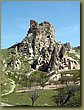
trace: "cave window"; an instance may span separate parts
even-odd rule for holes
[[[32,53],[29,53],[29,57],[31,54]]]
[[[50,36],[47,36],[47,38],[50,38]]]

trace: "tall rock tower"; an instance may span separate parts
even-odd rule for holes
[[[45,21],[44,22],[39,24],[35,21],[34,20],[30,20],[30,27],[28,31],[27,36],[24,38],[19,47],[19,52],[22,52],[28,56],[28,59],[30,59],[29,63],[31,64],[32,68],[39,70],[46,71],[51,70],[56,67],[55,66],[54,64],[56,59],[56,48],[55,44],[57,43],[55,41],[54,30],[55,32],[54,28],[49,22]]]

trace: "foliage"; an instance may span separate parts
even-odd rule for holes
[[[71,97],[69,101],[64,105],[66,106],[71,106],[80,107],[81,103],[80,96],[80,91],[77,92],[76,93],[75,91],[74,96]]]
[[[59,89],[58,90],[58,94],[53,96],[53,100],[56,104],[58,106],[80,106],[80,87],[78,86],[69,86],[67,89],[67,87]],[[78,96],[75,95],[79,94],[78,95]],[[73,101],[72,102],[72,100],[73,100]],[[77,100],[78,100],[78,101],[77,102]]]
[[[48,81],[47,73],[45,72],[37,71],[36,71],[32,72],[32,73],[29,77],[29,82],[31,82],[35,85],[36,84],[42,86],[40,87],[44,87],[46,82]]]
[[[59,84],[59,82],[67,85],[67,89],[66,87],[53,91],[55,90],[43,90],[39,91],[39,95],[37,91],[31,91],[27,93],[24,93],[22,97],[20,93],[13,92],[12,94],[2,97],[2,101],[5,102],[10,103],[16,105],[29,105],[27,104],[31,105],[30,100],[31,98],[32,102],[32,106],[34,106],[34,103],[37,106],[45,106],[45,103],[52,106],[80,106],[80,88],[76,84],[77,81],[80,81],[80,70],[76,70],[72,71],[73,70],[65,72],[60,72],[62,77],[59,81],[53,82],[55,85]],[[19,70],[15,70],[12,68],[7,67],[6,71],[2,71],[1,76],[1,93],[6,93],[5,89],[9,91],[11,87],[10,81],[7,79],[10,78],[16,82],[14,83],[22,86],[20,87],[26,87],[30,88],[28,90],[32,87],[40,85],[43,89],[46,83],[49,79],[46,72],[38,71],[30,71],[32,70],[28,62],[28,58],[27,60],[23,55],[18,54],[20,55],[13,56],[12,57],[11,52],[15,50],[11,49],[7,49],[5,50],[1,50],[1,55],[2,53],[1,59],[2,57],[1,65],[3,68],[3,60],[4,58],[7,64],[11,62],[13,59],[13,57],[17,57],[21,62],[21,68]],[[73,57],[74,59],[79,60],[74,53],[69,53],[69,56]],[[67,84],[71,81],[73,81],[75,85],[74,86],[70,86]],[[73,77],[63,76],[67,74],[73,75]],[[31,72],[30,76],[27,75]],[[10,101],[12,100],[13,102]],[[6,74],[7,73],[9,74]],[[51,98],[52,97],[54,98]]]

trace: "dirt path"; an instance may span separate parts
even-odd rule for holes
[[[9,94],[13,92],[15,88],[15,82],[11,79],[10,79],[12,83],[12,86],[10,91],[6,93],[1,95],[1,97]]]
[[[1,102],[1,106],[14,106],[6,103]]]
[[[1,95],[1,97],[5,96],[13,92],[15,88],[15,82],[11,79],[10,79],[12,84],[11,89],[10,91],[6,93]],[[1,106],[14,106],[3,102],[1,102]]]

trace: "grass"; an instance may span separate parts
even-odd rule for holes
[[[55,104],[52,99],[52,96],[58,93],[56,92],[58,91],[52,90],[42,90],[44,91],[40,91],[40,95],[41,95],[37,101],[36,104],[38,106],[45,106],[45,104],[48,104],[50,106],[55,106]]]
[[[27,105],[27,106],[31,106],[31,100],[29,96],[28,92],[23,93],[19,93],[14,91],[14,92],[8,95],[2,97],[1,100],[2,102],[10,104],[16,106],[20,106],[18,105],[22,106]],[[56,105],[52,98],[53,96],[57,95],[57,90],[39,90],[39,93],[40,97],[36,100],[35,105],[36,106],[56,106]],[[80,91],[76,91],[78,92],[75,92],[74,96],[72,96],[68,102],[67,102],[65,106],[80,106]],[[59,72],[63,75],[67,74],[71,74],[75,75],[80,74],[80,70],[70,70],[72,71]],[[38,73],[37,75],[34,71],[33,73],[38,76]],[[18,85],[17,89],[20,88]]]
[[[3,81],[5,82],[1,84],[1,94],[3,94],[8,93],[11,89],[12,84],[11,83],[10,78],[9,80],[8,78]]]
[[[3,94],[8,93],[11,89],[11,85],[9,84],[4,83],[7,85],[3,85],[1,88],[2,92],[1,90],[1,94]]]
[[[18,92],[14,92],[6,96],[3,96],[1,99],[2,102],[10,104],[16,106],[26,106],[24,105],[28,106],[31,106],[31,98],[30,100],[28,92],[23,93],[23,94]],[[57,95],[57,91],[55,90],[40,90],[39,93],[40,97],[36,100],[35,105],[36,106],[47,106],[45,105],[50,106],[56,106],[55,102],[54,102],[52,97],[56,95]],[[74,93],[69,100],[64,106],[70,106],[68,107],[73,106],[80,106],[80,89],[79,91],[75,91]]]
[[[22,93],[21,93],[14,92],[6,96],[3,96],[1,100],[2,102],[14,105],[16,106],[21,105],[26,105],[31,106],[31,98],[30,100],[28,92],[24,93],[23,92],[23,96]],[[45,104],[48,104],[50,106],[55,106],[55,103],[53,102],[51,97],[57,93],[55,90],[40,90],[39,93],[40,96],[37,100],[35,104],[35,106],[45,106]]]

